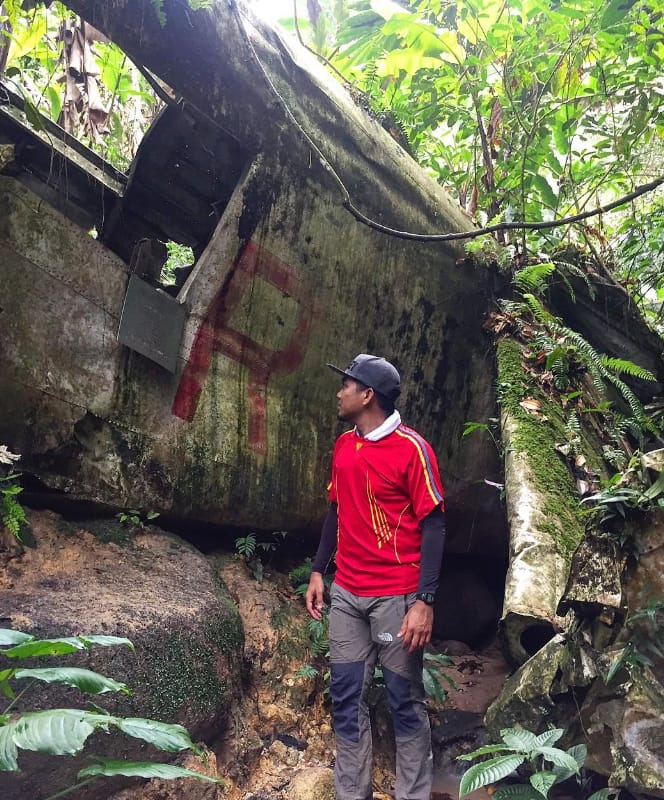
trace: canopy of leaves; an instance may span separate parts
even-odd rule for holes
[[[18,0],[5,0],[0,6],[0,78],[21,94],[26,105],[26,116],[38,128],[40,111],[123,170],[128,168],[145,131],[150,125],[161,105],[149,84],[137,68],[118,47],[67,9],[64,3],[25,3]]]
[[[387,115],[407,136],[415,156],[481,223],[514,220],[543,221],[565,217],[614,200],[664,173],[664,47],[663,12],[646,3],[621,0],[518,0],[401,0],[354,0],[345,4],[331,63],[382,119]],[[610,244],[618,275],[628,279],[645,308],[661,321],[664,296],[662,229],[662,202],[650,197],[621,213],[572,230],[565,227],[516,242],[523,251],[550,249],[567,236],[585,244],[593,255],[606,261]],[[645,221],[654,221],[654,229],[646,227]]]

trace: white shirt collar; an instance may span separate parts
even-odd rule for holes
[[[399,413],[396,409],[391,415],[387,417],[381,425],[371,431],[365,436],[363,438],[369,441],[377,441],[391,434],[401,423],[401,418]],[[355,431],[360,435],[359,432]]]

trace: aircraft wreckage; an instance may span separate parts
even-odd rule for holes
[[[556,451],[556,433],[535,413],[525,424],[519,405],[501,398],[507,516],[494,484],[501,480],[501,460],[489,438],[461,438],[466,421],[496,418],[495,382],[515,387],[523,377],[523,347],[510,324],[490,323],[500,342],[495,353],[485,325],[501,280],[494,268],[467,258],[462,243],[417,241],[384,234],[379,226],[421,233],[469,232],[474,226],[461,209],[304,49],[233,1],[195,12],[165,0],[166,24],[162,27],[149,0],[107,3],[73,0],[67,4],[173,90],[173,96],[146,135],[128,175],[122,174],[45,119],[42,131],[32,128],[7,86],[0,112],[0,244],[2,260],[0,331],[4,366],[0,380],[0,441],[22,455],[21,468],[49,489],[109,507],[151,509],[169,518],[269,530],[315,528],[324,513],[326,476],[337,425],[334,412],[335,381],[325,366],[364,351],[388,354],[402,373],[401,415],[431,440],[444,471],[449,535],[445,553],[486,560],[499,572],[509,563],[502,618],[505,648],[520,668],[492,711],[495,724],[526,720],[536,729],[553,720],[552,696],[568,697],[581,685],[595,705],[583,706],[587,728],[596,732],[595,767],[630,787],[662,795],[661,722],[644,710],[633,727],[626,717],[646,702],[608,707],[591,641],[568,636],[570,615],[607,619],[623,615],[628,605],[618,568],[603,570],[592,598],[578,596],[579,543],[585,540],[575,476]],[[653,371],[660,383],[638,389],[643,400],[657,392],[664,378],[660,339],[638,318],[622,289],[606,279],[593,299],[579,288],[579,303],[556,308],[577,331]],[[158,282],[165,255],[159,243],[170,239],[192,247],[196,264],[170,293]],[[633,680],[630,692],[662,701],[661,683],[650,677],[645,688]],[[533,425],[534,450],[525,445],[524,426]]]

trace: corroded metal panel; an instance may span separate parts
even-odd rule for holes
[[[150,359],[172,373],[176,371],[178,353],[186,316],[185,307],[174,298],[144,281],[135,275],[131,275],[128,285],[118,331],[118,341]]]

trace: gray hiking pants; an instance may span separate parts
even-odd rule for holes
[[[414,594],[379,597],[360,597],[333,583],[331,590],[331,604],[329,632],[331,665],[331,695],[336,744],[335,783],[337,800],[372,800],[372,744],[369,711],[366,698],[378,658],[381,662],[396,739],[396,783],[395,800],[430,800],[433,764],[430,727],[425,707],[422,677],[422,650],[409,655],[396,635],[407,611],[415,600]]]

